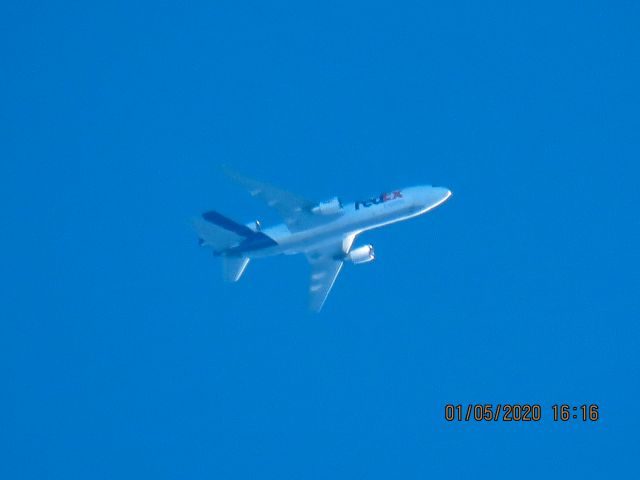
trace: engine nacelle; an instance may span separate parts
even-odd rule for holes
[[[326,202],[322,202],[320,203],[312,209],[313,213],[321,215],[333,215],[339,213],[342,209],[342,203],[338,197],[334,197],[334,198]]]
[[[375,256],[374,249],[372,245],[367,245],[351,250],[347,257],[347,259],[356,264],[366,263],[374,260]]]
[[[261,230],[261,225],[259,221],[257,219],[255,222],[251,222],[245,225],[249,228],[255,232],[260,232]]]

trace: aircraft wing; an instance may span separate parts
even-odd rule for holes
[[[343,257],[350,249],[356,236],[354,233],[337,241],[323,246],[306,254],[308,260],[311,266],[311,280],[309,290],[310,309],[315,312],[320,311],[334,284],[336,279],[342,268],[344,262]]]
[[[299,196],[266,183],[242,175],[226,166],[221,167],[230,178],[240,185],[247,189],[252,196],[260,198],[267,203],[267,205],[276,209],[283,218],[287,226],[291,231],[295,231],[310,227],[317,222],[317,218],[311,213],[311,209],[318,203],[310,201]]]

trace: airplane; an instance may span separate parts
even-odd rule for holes
[[[345,204],[337,197],[323,202],[314,202],[260,181],[252,179],[223,166],[226,175],[248,190],[250,194],[263,200],[283,217],[284,223],[264,229],[258,221],[247,224],[240,224],[215,211],[208,211],[192,221],[201,247],[212,247],[214,255],[222,258],[224,276],[227,281],[238,282],[252,259],[281,255],[304,254],[311,266],[311,279],[309,289],[309,309],[315,312],[320,312],[345,262],[361,264],[375,260],[374,248],[370,244],[352,248],[355,239],[361,233],[419,216],[441,205],[451,197],[452,192],[447,188],[422,185],[386,192],[372,197]]]

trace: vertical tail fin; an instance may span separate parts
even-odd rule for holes
[[[247,257],[242,257],[224,256],[223,259],[223,272],[225,281],[232,282],[236,282],[240,279],[244,272],[248,264],[250,259]]]
[[[201,218],[196,218],[192,220],[192,224],[198,234],[201,246],[210,246],[216,251],[222,251],[247,239],[253,236],[256,232],[244,225],[239,224],[232,220],[214,211],[204,212]]]

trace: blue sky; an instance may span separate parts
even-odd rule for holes
[[[0,92],[3,301],[0,337],[2,478],[383,478],[637,475],[639,308],[638,140],[640,8],[633,2],[443,3],[320,2],[316,4],[213,2],[86,5],[81,2],[13,2],[2,5]],[[253,262],[239,285],[223,284],[218,262],[198,246],[187,219],[212,208],[240,221],[278,222],[276,215],[229,182],[217,170],[222,162],[308,197],[353,199],[412,184],[429,183],[450,187],[455,194],[447,204],[419,219],[366,234],[359,240],[376,246],[376,262],[345,268],[320,316],[306,312],[308,267],[300,256]],[[446,423],[443,417],[446,403],[540,403],[544,411],[540,423]],[[599,404],[602,418],[596,423],[551,421],[551,404]]]

